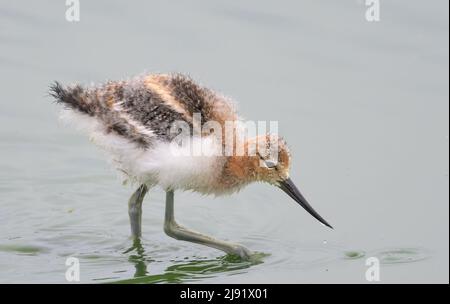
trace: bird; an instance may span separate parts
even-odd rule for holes
[[[86,133],[91,140],[104,151],[113,167],[120,173],[124,183],[130,183],[138,186],[128,201],[128,212],[133,240],[141,238],[142,230],[142,201],[150,189],[159,186],[165,191],[165,206],[164,233],[175,239],[204,245],[247,260],[255,253],[241,244],[217,239],[182,226],[175,220],[174,191],[190,191],[211,196],[230,195],[255,182],[262,182],[281,189],[323,225],[333,229],[311,206],[290,178],[291,153],[284,138],[269,132],[247,137],[241,123],[242,119],[237,112],[235,102],[230,98],[201,84],[185,74],[177,73],[146,73],[124,80],[110,80],[100,84],[83,85],[79,83],[64,85],[57,81],[50,85],[49,94],[57,104],[61,105],[60,121]],[[225,143],[225,130],[233,136]],[[192,153],[199,144],[201,153]]]

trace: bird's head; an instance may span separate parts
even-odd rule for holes
[[[332,228],[309,204],[290,178],[291,155],[288,147],[284,139],[272,134],[266,134],[268,135],[256,137],[247,141],[247,150],[248,156],[247,160],[249,168],[250,175],[253,181],[260,181],[265,182],[277,187],[282,190],[314,217],[326,226]]]
[[[291,162],[291,155],[288,147],[285,141],[277,136],[272,134],[266,134],[268,135],[258,136],[247,141],[247,149],[249,157],[254,173],[254,178],[258,181],[262,181],[274,185],[278,185],[283,180],[289,178],[289,173]]]

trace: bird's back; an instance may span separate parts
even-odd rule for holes
[[[179,74],[170,75],[162,74],[152,74],[138,77],[124,81],[111,81],[103,85],[88,87],[77,85],[64,88],[57,82],[51,88],[51,95],[55,97],[56,101],[63,104],[76,113],[94,118],[103,129],[106,134],[112,133],[128,140],[143,148],[148,148],[156,141],[171,141],[177,134],[169,130],[175,121],[184,121],[192,131],[195,114],[200,115],[202,124],[208,121],[215,121],[222,125],[227,121],[236,121],[237,117],[232,104],[228,99],[207,88],[196,83],[189,77]]]

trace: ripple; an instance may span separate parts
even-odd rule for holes
[[[214,259],[197,259],[188,261],[178,262],[168,267],[161,273],[148,275],[147,268],[143,263],[139,266],[136,262],[136,269],[141,268],[140,271],[136,271],[135,278],[115,281],[111,283],[147,283],[173,283],[192,282],[221,275],[228,273],[230,276],[240,270],[246,269],[255,265],[262,263],[262,259],[264,255],[255,254],[255,257],[249,261],[245,261],[239,258],[233,256],[227,255]]]
[[[12,245],[1,245],[0,243],[0,251],[7,252],[14,252],[21,255],[36,255],[40,253],[45,253],[49,251],[48,248],[42,247],[43,246],[25,245],[16,244]]]
[[[332,243],[314,242],[292,242],[288,243],[272,239],[269,244],[265,240],[265,245],[270,253],[270,257],[265,262],[266,267],[289,269],[295,268],[304,270],[316,268],[321,268],[338,259],[342,254],[342,247]]]
[[[421,248],[393,248],[389,249],[386,249],[375,252],[374,255],[379,258],[381,264],[392,264],[411,263],[421,261],[426,259],[430,257],[430,253],[426,250]]]
[[[353,260],[355,259],[359,259],[365,256],[366,254],[366,252],[361,250],[352,250],[344,252],[344,258],[347,259]]]
[[[92,254],[78,255],[84,262],[89,264],[91,268],[100,266],[114,265],[123,269],[128,269],[118,276],[117,270],[107,275],[103,272],[96,276],[94,281],[101,281],[113,283],[176,283],[197,281],[203,279],[226,275],[232,275],[251,267],[262,263],[266,255],[261,253],[255,252],[249,261],[245,261],[235,256],[227,255],[223,255],[219,257],[200,256],[192,251],[183,249],[183,255],[180,255],[180,250],[169,250],[170,246],[159,246],[152,242],[138,240],[129,240],[111,252],[109,257]]]

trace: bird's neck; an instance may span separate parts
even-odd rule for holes
[[[246,185],[259,179],[259,172],[260,168],[259,157],[253,154],[250,146],[254,143],[255,139],[248,139],[244,144],[244,152],[242,156],[237,156],[235,155],[227,157],[224,166],[220,182],[223,186],[228,188],[237,190]]]

